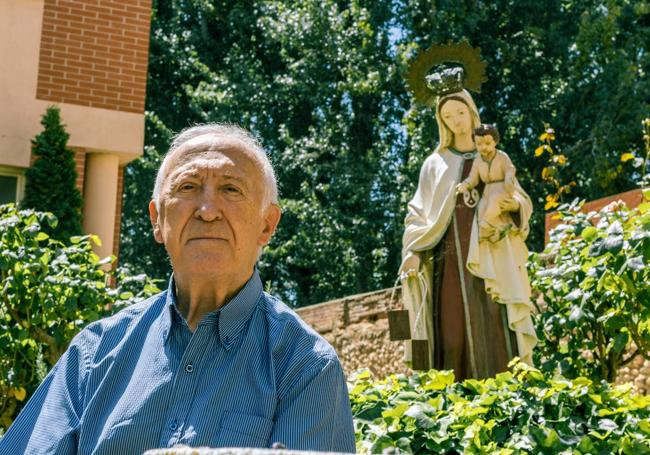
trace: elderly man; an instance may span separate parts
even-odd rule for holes
[[[189,128],[176,137],[159,170],[149,211],[156,241],[165,245],[174,271],[167,291],[86,327],[75,339],[0,442],[0,454],[137,454],[149,449],[178,445],[267,447],[277,442],[291,449],[355,452],[354,432],[345,378],[334,349],[277,299],[265,293],[255,265],[262,247],[269,242],[280,219],[275,174],[263,150],[252,136],[238,127],[214,124]]]

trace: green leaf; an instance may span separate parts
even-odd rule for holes
[[[645,267],[644,261],[642,256],[637,256],[627,259],[627,260],[625,264],[627,268],[637,272],[640,272],[644,270],[646,266]]]
[[[622,332],[615,336],[613,345],[612,350],[615,355],[618,355],[623,352],[627,345],[629,340],[629,336],[628,332]]]
[[[48,235],[44,232],[39,232],[35,238],[36,241],[43,241],[49,239],[49,235]]]
[[[395,401],[397,402],[410,401],[418,401],[421,397],[418,393],[414,392],[401,392],[395,397]]]
[[[622,250],[623,244],[623,237],[620,235],[613,235],[615,236],[608,237],[604,240],[603,245],[603,250],[610,253],[616,254]]]
[[[597,237],[598,231],[595,227],[591,226],[590,226],[586,228],[581,232],[581,237],[588,242],[592,241]]]
[[[73,244],[78,244],[87,239],[89,237],[86,235],[80,235],[78,236],[71,236],[70,238],[70,242]]]
[[[399,449],[405,453],[409,454],[413,454],[413,452],[411,446],[410,439],[406,437],[401,437],[396,441],[396,445]]]
[[[613,420],[609,419],[601,419],[598,424],[598,428],[601,430],[606,431],[614,431],[618,429],[618,426]]]
[[[426,414],[424,408],[422,404],[414,404],[408,408],[408,409],[405,413],[406,416],[414,418],[418,427],[424,429],[429,429],[434,427],[435,423],[433,419]]]
[[[409,407],[408,403],[402,403],[392,408],[387,409],[381,412],[382,417],[387,418],[396,418],[398,419],[402,417]]]
[[[448,386],[454,383],[454,379],[455,379],[453,371],[441,371],[431,370],[428,375],[429,379],[424,385],[423,388],[425,390],[443,390]]]

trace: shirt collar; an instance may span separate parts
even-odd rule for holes
[[[262,283],[256,267],[251,277],[237,294],[220,309],[206,314],[200,324],[217,320],[217,330],[220,343],[228,350],[252,315],[262,292]],[[177,308],[174,275],[170,277],[166,298],[166,301],[161,323],[161,333],[165,342],[167,341],[173,324],[185,322]]]

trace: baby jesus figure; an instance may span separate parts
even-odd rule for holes
[[[482,124],[474,130],[475,144],[480,156],[474,160],[470,173],[466,179],[457,186],[457,193],[467,193],[478,186],[479,182],[483,182],[485,186],[477,208],[477,220],[479,231],[479,241],[489,240],[494,243],[504,238],[515,225],[510,212],[503,210],[504,204],[513,198],[516,186],[515,169],[508,155],[502,151],[496,149],[500,137],[496,126],[488,124]]]
[[[468,255],[466,263],[467,269],[475,276],[483,279],[486,291],[496,303],[505,305],[509,328],[516,333],[518,347],[527,346],[526,352],[521,358],[527,363],[532,364],[532,351],[536,338],[531,316],[534,307],[531,303],[531,291],[526,267],[528,252],[525,242],[527,235],[532,206],[532,202],[515,177],[515,169],[507,154],[495,148],[499,141],[499,133],[494,125],[481,124],[474,132],[474,141],[479,154],[475,159],[467,179],[456,186],[459,193],[477,192],[473,189],[482,182],[486,185],[478,202],[472,227]]]

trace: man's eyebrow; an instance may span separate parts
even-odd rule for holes
[[[183,178],[191,177],[192,178],[200,178],[200,175],[198,171],[194,170],[186,170],[173,174],[169,177],[171,182],[175,182]]]
[[[229,180],[233,180],[246,184],[246,180],[244,178],[234,175],[230,174],[226,174],[222,177],[225,179]]]

